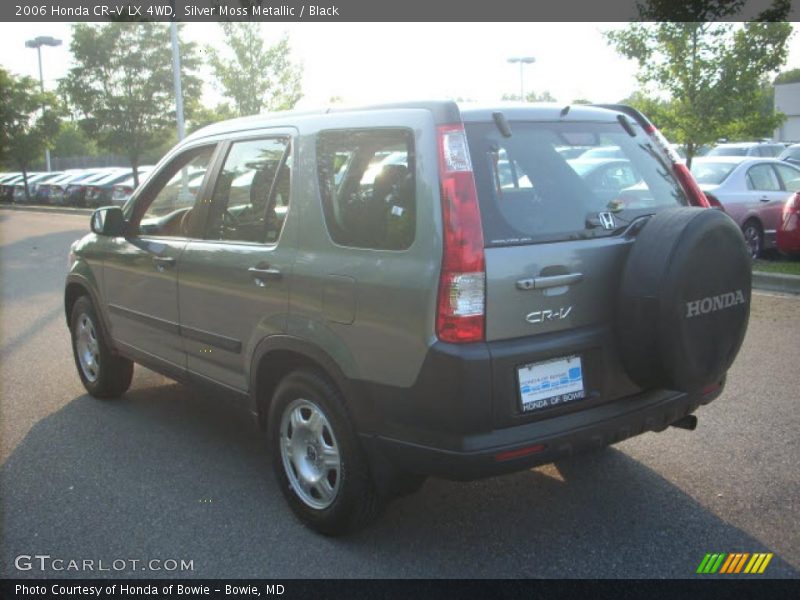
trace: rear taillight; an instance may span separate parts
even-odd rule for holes
[[[704,193],[705,196],[710,206],[724,211],[724,207],[717,197],[713,195],[708,193]]]
[[[786,216],[794,214],[800,213],[800,192],[796,192],[796,193],[789,197],[786,202],[783,209],[783,215]]]
[[[703,207],[710,207],[711,205],[703,192],[699,187],[687,166],[681,160],[677,153],[654,125],[650,124],[644,128],[646,133],[650,136],[663,153],[671,160],[673,172],[691,205]]]
[[[453,343],[466,343],[484,340],[485,323],[485,264],[482,229],[477,194],[465,132],[462,124],[439,126],[438,131],[439,164],[443,223],[443,258],[439,285],[436,330],[437,336],[441,341]]]

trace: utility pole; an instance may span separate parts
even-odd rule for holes
[[[507,59],[507,62],[514,64],[515,63],[519,63],[520,69],[520,101],[523,102],[525,101],[524,88],[524,65],[531,64],[535,62],[535,58],[528,56],[526,57],[512,57]]]
[[[34,48],[37,50],[40,85],[41,92],[44,93],[43,69],[42,62],[41,46],[48,46],[55,47],[62,44],[62,40],[54,38],[50,36],[40,36],[25,42],[25,46],[28,48]],[[45,167],[47,172],[51,172],[51,164],[49,148],[45,148]],[[45,110],[45,107],[43,104],[42,108],[43,114]]]

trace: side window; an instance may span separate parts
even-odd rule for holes
[[[780,191],[781,188],[775,173],[769,164],[760,164],[750,168],[747,174],[747,178],[748,188],[752,190],[767,191]]]
[[[332,130],[319,133],[317,145],[317,168],[326,224],[332,238],[336,243],[347,246],[376,249],[401,250],[409,248],[415,237],[416,208],[413,133],[404,129],[372,129],[368,130]]]
[[[216,183],[212,199],[212,208],[208,239],[267,243],[277,243],[289,207],[291,162],[290,157],[290,143],[288,138],[270,138],[232,143]]]
[[[184,237],[192,230],[195,202],[213,154],[214,146],[207,146],[187,151],[177,157],[158,174],[149,190],[141,198],[144,207],[144,213],[139,222],[139,232],[148,235]]]
[[[790,192],[795,192],[800,191],[800,171],[789,166],[778,164],[773,165],[778,172],[778,173],[782,181],[784,189]]]

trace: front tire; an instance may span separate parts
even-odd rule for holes
[[[83,295],[75,303],[72,309],[70,323],[73,353],[78,373],[85,388],[93,397],[104,399],[116,398],[125,393],[131,384],[133,373],[133,365],[132,361],[114,354],[106,341],[107,337],[102,324],[89,297]]]
[[[322,534],[332,536],[340,535],[359,529],[372,521],[379,511],[381,503],[373,481],[367,460],[348,415],[343,396],[328,378],[316,370],[302,369],[288,374],[278,386],[272,399],[268,429],[273,468],[282,492],[295,515],[308,527]]]

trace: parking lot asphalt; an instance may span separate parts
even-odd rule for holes
[[[693,432],[672,428],[625,441],[609,449],[509,476],[463,484],[430,479],[418,494],[394,502],[371,528],[347,538],[327,539],[305,530],[292,516],[275,484],[260,432],[247,413],[137,366],[131,390],[119,401],[98,401],[86,395],[75,372],[63,310],[62,292],[68,244],[88,230],[87,216],[0,211],[0,493],[3,506],[0,575],[9,577],[361,577],[692,577],[706,552],[775,552],[764,577],[800,576],[800,413],[797,359],[800,354],[800,297],[755,294],[748,334],[722,397],[698,411],[699,427]],[[16,570],[15,557],[36,554],[69,560],[126,561],[125,568],[108,572]],[[146,561],[192,561],[190,571],[141,570]]]

